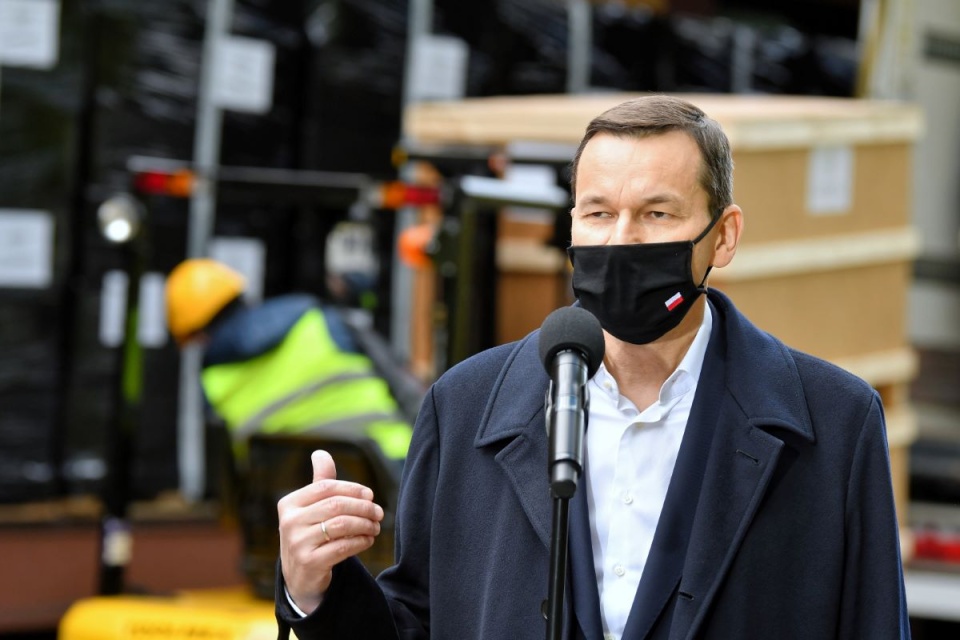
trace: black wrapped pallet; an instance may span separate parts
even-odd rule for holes
[[[74,335],[76,344],[67,397],[67,438],[73,491],[85,491],[98,485],[96,460],[106,456],[104,440],[114,417],[120,347],[102,345],[98,338],[103,277],[110,269],[129,270],[121,249],[106,242],[96,230],[96,207],[114,192],[130,190],[132,179],[127,163],[132,156],[150,156],[189,162],[192,157],[207,0],[181,0],[147,3],[130,0],[91,0],[85,3],[89,69],[89,137],[83,156],[89,168],[84,201],[77,211],[77,224],[85,231],[78,243],[76,282],[79,297]],[[220,160],[223,165],[295,168],[299,152],[300,82],[304,43],[301,2],[237,1],[229,31],[232,35],[268,41],[276,51],[272,107],[263,115],[224,111]],[[142,386],[136,428],[131,440],[131,498],[149,498],[177,486],[177,417],[180,357],[174,344],[141,348]],[[189,205],[187,199],[148,198],[138,270],[164,275],[186,257]],[[289,287],[288,251],[272,237],[289,232],[281,222],[287,212],[241,205],[218,206],[215,235],[269,237],[267,276],[272,289]]]
[[[82,95],[81,38],[79,32],[79,0],[63,0],[60,5],[59,57],[51,69],[39,69],[5,65],[0,80],[0,206],[8,223],[48,220],[51,228],[50,246],[15,246],[17,239],[0,238],[0,247],[21,249],[24,253],[17,259],[7,254],[1,262],[9,269],[12,260],[46,260],[46,251],[51,261],[43,266],[45,276],[30,284],[11,282],[0,276],[0,502],[20,502],[45,498],[62,492],[62,400],[68,366],[72,297],[71,278],[74,262],[75,223],[72,213],[77,181]]]
[[[56,494],[58,486],[58,470],[59,444],[56,440],[56,419],[59,408],[60,375],[58,306],[54,303],[19,298],[14,305],[8,293],[0,307],[0,504],[44,499]]]

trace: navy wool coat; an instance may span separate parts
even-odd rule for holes
[[[693,407],[652,547],[624,633],[624,639],[797,640],[909,638],[909,632],[883,413],[878,394],[867,383],[832,365],[789,348],[749,323],[722,294],[710,291],[714,325]],[[282,636],[291,625],[299,638],[502,640],[546,637],[541,607],[547,594],[552,508],[547,469],[547,440],[543,405],[548,378],[539,360],[536,331],[519,342],[490,349],[452,368],[433,385],[421,408],[403,477],[397,524],[397,564],[374,580],[355,558],[338,565],[322,606],[302,620],[289,608],[278,577],[277,614]],[[603,640],[584,488],[580,487],[571,502],[569,565],[564,621],[566,638]]]

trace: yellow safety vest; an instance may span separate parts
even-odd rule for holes
[[[356,428],[377,442],[387,457],[400,460],[406,457],[413,428],[402,417],[385,381],[377,375],[371,361],[366,356],[341,351],[331,337],[321,310],[311,309],[300,318],[277,347],[250,360],[209,366],[204,369],[201,376],[205,393],[212,406],[226,422],[235,442],[242,442],[253,433],[274,433],[297,434],[316,430]]]

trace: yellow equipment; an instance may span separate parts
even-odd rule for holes
[[[273,640],[278,636],[272,600],[257,599],[244,588],[195,592],[184,592],[172,597],[126,595],[88,598],[75,603],[62,618],[58,630],[58,640],[193,640],[204,639],[227,640]]]
[[[215,260],[200,258],[186,260],[173,269],[168,278],[165,290],[168,326],[177,343],[183,343],[193,334],[207,326],[219,312],[245,290],[245,280],[240,274]]]

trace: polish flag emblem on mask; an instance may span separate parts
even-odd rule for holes
[[[669,311],[672,311],[679,305],[683,302],[683,297],[679,291],[663,303]]]

